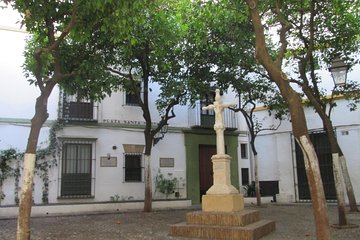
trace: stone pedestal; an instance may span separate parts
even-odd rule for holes
[[[271,220],[261,220],[258,210],[248,210],[244,209],[244,200],[243,195],[239,193],[237,189],[231,185],[230,174],[230,163],[231,157],[225,154],[216,154],[212,158],[214,177],[214,184],[206,193],[202,198],[202,211],[192,212],[188,213],[186,217],[186,222],[173,225],[170,226],[170,235],[176,236],[211,239],[229,239],[256,240],[266,235],[275,230],[275,222]]]
[[[223,194],[219,195],[203,195],[202,200],[202,210],[205,212],[232,212],[239,211],[244,209],[244,199],[242,194]]]
[[[213,212],[211,211],[220,212],[228,212],[239,211],[244,208],[244,202],[243,195],[238,193],[240,192],[231,184],[230,171],[230,166],[231,156],[224,154],[217,154],[212,156],[213,172],[214,173],[213,178],[214,183],[212,187],[202,197],[202,210],[206,212]]]
[[[229,155],[225,154],[217,154],[212,156],[213,174],[213,184],[210,188],[206,193],[206,195],[211,195],[216,194],[214,195],[225,194],[238,194],[239,192],[235,187],[231,185],[231,181],[230,172],[231,172],[230,165],[231,158]]]

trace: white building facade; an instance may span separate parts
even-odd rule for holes
[[[257,138],[256,143],[259,159],[259,177],[261,181],[274,180],[279,182],[279,193],[277,196],[277,202],[296,202],[309,201],[310,199],[302,156],[291,132],[291,124],[288,120],[282,123],[277,131],[269,131],[261,133]],[[360,195],[360,176],[359,178],[360,164],[359,158],[360,150],[360,110],[350,111],[347,106],[348,102],[344,99],[339,99],[333,111],[331,119],[335,130],[338,142],[345,156],[349,172],[357,201],[359,201]],[[311,108],[306,108],[305,112],[310,136],[314,144],[318,156],[326,198],[331,201],[336,199],[332,169],[331,152],[321,120],[317,113]],[[266,110],[256,112],[256,116],[260,119],[266,119],[264,126],[276,125],[279,121],[267,116]]]
[[[60,95],[59,118],[56,122],[57,126],[55,149],[53,153],[48,156],[47,177],[44,182],[43,175],[44,169],[38,169],[34,187],[34,204],[52,203],[59,204],[64,203],[120,201],[142,201],[144,197],[144,153],[145,143],[143,130],[145,123],[142,117],[141,108],[134,103],[132,98],[123,91],[119,91],[99,102],[84,101],[72,96]],[[215,114],[211,111],[202,111],[201,107],[206,104],[199,101],[194,107],[186,106],[176,106],[174,110],[176,117],[170,120],[168,132],[153,145],[151,157],[151,164],[153,180],[153,193],[154,199],[191,199],[194,205],[200,203],[201,196],[212,184],[212,176],[211,157],[216,151],[215,132],[213,128]],[[225,142],[227,151],[232,157],[232,177],[233,185],[239,188],[240,184],[240,167],[238,160],[241,142],[247,141],[246,134],[240,132],[238,115],[232,111],[227,110],[223,113],[226,128],[225,135]],[[22,181],[10,176],[4,183],[2,189],[5,195],[1,205],[13,205],[19,192],[14,190],[16,183]],[[168,180],[177,178],[176,186],[173,192],[166,196],[157,189],[156,177],[161,174]],[[154,102],[159,93],[153,85],[149,101],[154,127],[160,119]],[[223,96],[224,101],[237,102],[235,94],[231,92]],[[4,124],[3,133],[12,126]],[[26,139],[27,135],[23,134],[22,138]]]
[[[96,203],[118,201],[131,202],[144,200],[144,139],[142,113],[140,108],[129,101],[126,92],[119,91],[100,102],[83,101],[63,95],[60,97],[58,127],[56,134],[56,149],[52,156],[48,156],[47,174],[44,179],[44,168],[38,166],[34,187],[34,204],[57,204]],[[216,152],[215,133],[212,126],[215,117],[212,112],[201,111],[201,106],[206,103],[199,102],[194,106],[175,106],[176,117],[169,122],[168,132],[152,147],[151,162],[154,199],[189,199],[194,204],[199,204],[201,197],[212,184],[211,156]],[[310,198],[301,154],[292,135],[290,121],[283,121],[276,131],[263,132],[255,139],[259,160],[259,177],[263,196],[272,196],[275,201],[287,203],[309,201]],[[254,179],[254,166],[245,123],[237,113],[227,110],[225,116],[226,131],[225,136],[226,151],[232,158],[232,184],[240,190]],[[357,173],[360,169],[358,158],[360,154],[360,111],[349,111],[346,100],[340,98],[333,112],[332,119],[339,143],[345,155],[356,198],[360,199],[360,178]],[[331,201],[336,199],[332,173],[331,154],[320,119],[312,108],[306,108],[307,125],[318,154],[327,199]],[[1,191],[5,194],[0,205],[16,205],[22,179],[11,176],[4,180]],[[2,121],[0,128],[3,138],[12,140],[15,132],[18,139],[26,139],[30,122],[21,124]],[[168,195],[159,192],[156,186],[156,178],[160,173],[167,179],[177,179],[176,188]],[[255,111],[256,118],[264,120],[264,126],[277,125],[278,121],[268,114],[266,110]],[[236,102],[236,95],[230,91],[223,96],[225,102]],[[155,106],[151,106],[154,124],[160,119]],[[51,123],[47,123],[43,130],[42,138],[45,143],[45,134],[50,133]],[[152,93],[150,102],[154,104],[158,93],[155,89]],[[12,167],[21,166],[21,160],[12,162]]]

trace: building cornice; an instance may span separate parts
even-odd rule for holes
[[[23,118],[0,118],[0,124],[4,124],[19,125],[27,125],[25,126],[31,125],[31,119]],[[47,120],[44,124],[45,127],[49,127],[57,120]]]
[[[331,99],[332,98],[334,100],[341,100],[347,98],[343,95],[338,95],[334,96],[328,95],[323,98],[327,99]],[[257,107],[254,109],[254,113],[255,112],[261,111],[268,110],[268,107],[264,105],[262,106]],[[302,102],[303,106],[304,105],[309,103],[309,100],[307,99],[303,99]]]
[[[28,34],[28,32],[26,30],[19,28],[6,26],[0,25],[0,30],[5,31],[13,32],[24,33]]]

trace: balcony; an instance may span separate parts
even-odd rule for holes
[[[201,102],[197,102],[194,107],[190,107],[189,110],[189,124],[191,128],[213,128],[215,121],[215,114],[213,110],[209,110],[203,111],[202,109],[203,105]],[[227,130],[236,130],[238,127],[238,118],[237,114],[233,111],[227,108],[225,108],[223,113],[224,125]]]
[[[98,116],[98,105],[91,101],[82,99],[78,99],[76,95],[66,95],[66,94],[62,92],[60,96],[59,117],[60,120],[75,122],[97,122]]]

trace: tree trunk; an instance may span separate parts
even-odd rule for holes
[[[324,116],[323,112],[318,112],[323,122],[325,129],[327,133],[330,146],[332,154],[333,167],[333,171],[335,186],[337,200],[339,225],[346,225],[347,223],[346,219],[345,206],[345,198],[343,186],[343,176],[339,160],[339,156],[340,148],[337,142],[334,129],[333,128],[330,118],[326,115]]]
[[[151,163],[151,152],[152,148],[153,138],[151,134],[151,121],[147,122],[146,127],[144,131],[145,142],[145,146],[144,167],[144,178],[145,190],[144,207],[143,211],[146,212],[151,212],[152,210],[152,184]],[[145,116],[150,116],[148,111],[145,112],[149,114]]]
[[[3,185],[0,179],[0,205],[1,207],[2,199],[2,185]]]
[[[317,158],[315,150],[308,136],[304,135],[295,140],[297,140],[303,152],[306,172],[309,184],[310,191],[315,220],[316,231],[317,239],[330,240],[330,230],[329,221],[326,204],[324,190]]]
[[[143,211],[146,212],[151,212],[152,210],[152,184],[151,163],[151,153],[153,141],[153,137],[151,134],[151,119],[147,101],[145,106],[146,106],[143,111],[143,115],[146,122],[146,124],[144,132],[145,143],[144,170],[144,178],[145,190],[144,207]]]
[[[346,162],[346,159],[344,155],[340,154],[339,156],[341,168],[343,176],[347,194],[349,202],[351,212],[359,212],[359,210],[357,206],[356,200],[353,189],[351,180],[349,174]]]
[[[347,169],[342,168],[340,163],[339,156],[343,154],[336,138],[335,131],[332,124],[330,117],[326,113],[320,103],[320,100],[315,97],[307,84],[302,86],[303,91],[306,95],[314,107],[316,111],[322,120],[325,130],[326,130],[332,154],[333,166],[333,170],[336,193],[338,209],[339,219],[339,225],[346,225],[345,200],[343,181],[344,179],[345,185],[349,184],[352,188],[348,188],[349,203],[350,201],[350,196],[354,197],[351,201],[355,201],[355,205],[357,209],[355,198],[346,165],[345,168]],[[347,182],[346,184],[345,178],[346,178]]]
[[[340,150],[336,140],[335,133],[333,129],[332,124],[329,118],[328,118],[323,119],[323,120],[327,132],[331,150],[332,151],[333,171],[335,186],[337,200],[339,225],[346,225],[347,223],[346,219],[345,206],[345,198],[343,184],[343,176],[340,163],[339,160],[339,152]]]
[[[47,108],[48,98],[55,84],[48,83],[50,84],[47,87],[36,100],[35,114],[31,121],[31,128],[28,140],[26,151],[24,158],[23,183],[21,189],[18,218],[17,225],[17,240],[30,240],[30,221],[32,202],[33,178],[34,174],[36,155],[36,150],[39,136],[41,128],[48,117]]]
[[[152,186],[151,167],[151,155],[146,155],[145,153],[144,160],[144,165],[145,163],[144,170],[144,174],[145,192],[144,207],[143,211],[146,212],[151,212],[152,210]]]
[[[18,220],[17,229],[17,240],[30,240],[30,221],[32,202],[32,189],[34,170],[35,166],[36,154],[29,153],[25,153],[24,158],[23,182],[21,189],[19,208]]]
[[[340,164],[339,160],[339,156],[337,152],[332,154],[333,168],[333,172],[335,183],[336,194],[337,198],[338,212],[338,217],[339,223],[338,223],[340,226],[347,225],[347,223],[345,211],[345,201],[342,180],[342,173]]]
[[[330,239],[330,228],[325,197],[318,161],[315,150],[309,138],[305,115],[300,96],[291,87],[286,75],[281,71],[281,67],[279,63],[274,63],[267,50],[264,32],[259,12],[257,7],[258,1],[254,0],[246,0],[249,10],[256,38],[255,37],[256,47],[256,56],[259,61],[264,67],[272,80],[276,83],[282,95],[288,104],[291,120],[293,132],[295,138],[302,150],[304,157],[305,166],[310,190],[315,221],[317,239],[328,240]]]
[[[258,173],[258,155],[256,155],[258,154],[254,155],[254,166],[255,182],[255,192],[256,194],[257,206],[261,206],[261,198],[260,187]]]

